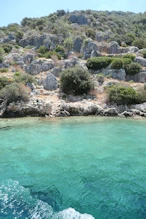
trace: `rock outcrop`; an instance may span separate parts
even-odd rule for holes
[[[47,76],[43,82],[44,89],[49,90],[56,90],[58,87],[58,82],[56,78],[53,74],[49,73],[48,72]]]

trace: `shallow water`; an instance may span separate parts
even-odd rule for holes
[[[142,119],[138,120],[113,118],[93,117],[71,117],[73,118],[58,119],[46,120],[48,119],[28,118],[22,119],[0,120],[0,218],[10,219],[15,218],[50,219],[79,219],[94,218],[105,219],[109,218],[128,219],[141,219],[146,218],[146,120]]]

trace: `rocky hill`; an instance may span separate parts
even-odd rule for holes
[[[20,24],[10,24],[6,27],[0,27],[0,110],[0,117],[8,116],[43,115],[86,115],[90,114],[111,115],[117,115],[127,109],[129,113],[133,113],[132,109],[139,110],[144,116],[146,112],[146,106],[136,106],[131,109],[132,104],[140,104],[146,101],[145,92],[146,72],[146,13],[141,13],[137,14],[129,12],[125,12],[93,11],[89,10],[83,11],[65,12],[64,10],[58,10],[57,12],[41,18],[24,18]],[[62,81],[61,76],[66,69],[75,68],[78,66],[88,72],[91,79],[94,85],[90,91],[82,94],[75,95],[73,88],[69,93],[65,93],[61,85]],[[106,89],[109,85],[116,86],[124,86],[124,89],[131,88],[137,93],[130,93],[131,100],[126,101],[122,99],[114,101],[110,96],[113,91]],[[128,109],[124,107],[128,104],[130,105]],[[120,103],[123,108],[117,107]],[[129,89],[128,92],[134,92]]]

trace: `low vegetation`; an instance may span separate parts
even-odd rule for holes
[[[128,87],[120,85],[114,85],[108,88],[108,102],[117,104],[118,105],[124,105],[137,104],[145,101],[146,100],[145,97],[145,93],[140,93],[135,90],[131,87]]]
[[[64,93],[69,94],[77,95],[86,94],[93,88],[93,84],[91,80],[91,77],[88,71],[84,69],[79,67],[74,67],[76,68],[69,68],[63,71],[61,75],[61,88]]]
[[[112,58],[108,57],[92,57],[94,58],[89,58],[87,61],[87,65],[88,69],[95,70],[100,70],[104,68],[108,67],[113,60]]]

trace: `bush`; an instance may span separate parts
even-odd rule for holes
[[[87,37],[88,37],[94,40],[95,38],[96,33],[95,32],[93,29],[87,29],[86,32]]]
[[[9,72],[7,71],[10,69],[7,68],[0,68],[0,72],[3,73]]]
[[[64,47],[68,50],[72,50],[73,46],[73,39],[72,38],[68,38],[66,39],[65,39],[64,43]]]
[[[0,57],[3,57],[4,53],[4,49],[0,47]]]
[[[142,52],[143,58],[146,58],[146,50],[145,50],[143,51]]]
[[[37,52],[41,54],[45,54],[48,50],[45,46],[40,46],[37,50]]]
[[[109,101],[110,103],[114,103],[118,105],[122,105],[125,104],[123,105],[136,104],[141,103],[142,101],[139,93],[135,91],[132,87],[127,87],[116,85],[109,87],[108,89]]]
[[[142,49],[146,47],[146,41],[142,39],[137,39],[133,41],[132,45],[138,47],[140,49]]]
[[[80,67],[77,67],[73,68],[69,68],[63,71],[61,75],[61,87],[63,92],[67,94],[73,94],[75,95],[86,94],[93,88],[93,84],[90,78],[90,75],[88,71]]]
[[[132,54],[125,54],[124,56],[123,54],[123,59],[126,59],[124,58],[128,59],[127,58],[130,59],[133,61],[134,60],[136,56]]]
[[[9,78],[5,77],[0,77],[0,90],[6,86],[7,85],[13,82],[13,80]]]
[[[0,57],[0,63],[4,62],[3,61],[3,57],[1,55]]]
[[[25,84],[26,85],[28,83],[36,83],[36,81],[34,77],[28,74],[20,73],[21,72],[16,72],[14,76],[16,82]]]
[[[57,60],[61,60],[61,55],[53,51],[50,51],[46,53],[42,56],[45,57],[46,59],[53,58],[51,57],[55,56],[59,59]]]
[[[6,100],[7,104],[11,103],[12,102],[23,101],[27,101],[28,99],[28,93],[26,87],[22,84],[20,84],[15,82],[9,85],[6,85],[0,92],[0,98],[2,98],[5,102]]]
[[[56,52],[63,56],[64,58],[65,54],[65,50],[63,46],[57,45],[56,44],[55,52]]]
[[[94,58],[90,58],[87,60],[87,64],[86,64],[88,68],[89,69],[96,70],[100,70],[104,68],[108,67],[113,60],[112,58],[108,57],[92,57]]]
[[[123,66],[123,60],[119,58],[117,58],[113,60],[111,64],[111,68],[114,69],[121,69]]]
[[[130,58],[124,58],[123,61],[123,66],[125,70],[129,65],[130,63],[131,65],[132,61]]]
[[[13,45],[9,44],[2,44],[1,46],[5,53],[10,53],[13,47]]]
[[[140,64],[136,63],[132,63],[129,65],[127,65],[126,69],[125,67],[126,74],[133,75],[137,74],[138,73],[139,73],[142,68],[142,66]]]

